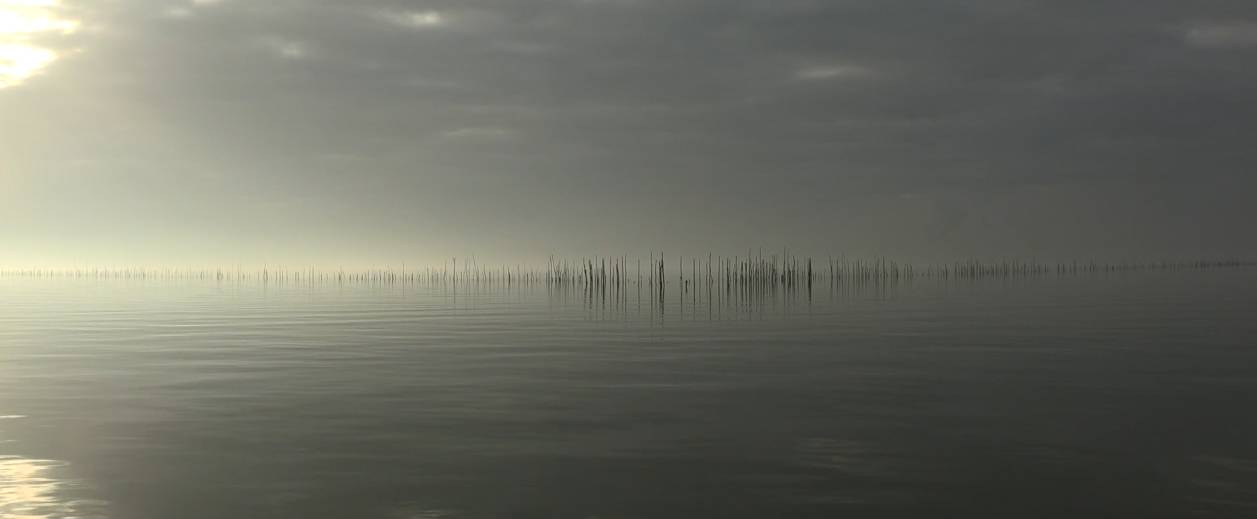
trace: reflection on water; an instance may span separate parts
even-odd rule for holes
[[[0,279],[0,415],[28,415],[0,420],[0,481],[3,519],[89,517],[107,510],[111,519],[301,518],[306,519],[676,518],[1141,517],[1253,517],[1257,498],[1257,351],[1251,342],[1257,334],[1257,270],[955,283],[930,282],[793,292],[747,292],[709,284],[606,291],[372,285]]]
[[[80,21],[65,16],[63,5],[57,0],[0,0],[0,89],[17,85],[43,70],[59,57],[58,52],[47,44],[46,39],[51,36],[64,36],[76,32],[80,26]]]
[[[65,497],[71,490],[72,483],[61,476],[67,466],[65,462],[24,458],[16,456],[0,456],[0,517],[7,519],[85,519],[104,516],[92,510],[102,508],[102,503],[86,500],[76,500]]]
[[[57,494],[62,483],[51,476],[51,472],[62,464],[53,461],[25,459],[13,456],[0,456],[0,517],[13,518],[47,518],[63,516],[70,512],[67,508],[67,504],[60,501]]]
[[[100,513],[103,504],[96,501],[71,498],[76,492],[75,483],[66,476],[68,463],[60,461],[28,458],[15,455],[0,454],[0,519],[88,519],[105,517]],[[27,418],[22,415],[0,415],[0,420],[6,421]],[[0,434],[0,443],[12,444],[4,439]]]

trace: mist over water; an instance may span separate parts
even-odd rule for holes
[[[1257,518],[1257,273],[1257,146],[1257,1],[842,0],[0,0],[0,519],[270,519]]]
[[[1240,268],[1002,279],[930,279],[773,292],[744,297],[669,284],[663,296],[635,287],[603,293],[573,287],[334,283],[276,284],[251,281],[0,278],[0,517],[126,519],[256,517],[364,518],[997,517],[1247,517],[1257,505],[1257,352],[1251,344],[1257,333],[1257,269]]]

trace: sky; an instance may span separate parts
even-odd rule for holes
[[[1031,259],[1134,259],[1257,256],[1251,223],[1257,221],[1257,2],[1248,0],[165,0],[0,0],[0,265],[416,264],[472,255],[487,262],[536,261],[547,256],[737,253],[761,248],[818,255],[886,255],[916,261],[1011,257]]]

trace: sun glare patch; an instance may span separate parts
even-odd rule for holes
[[[15,86],[41,72],[58,58],[57,52],[43,44],[47,36],[66,35],[76,32],[80,25],[79,21],[61,16],[62,6],[58,0],[0,0],[0,88]]]

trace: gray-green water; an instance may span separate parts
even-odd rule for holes
[[[277,285],[174,282],[0,279],[0,518],[379,518],[1094,517],[1255,517],[1257,509],[1257,271],[1238,269],[970,282],[928,282],[771,297],[750,303],[669,291],[662,307],[648,295],[590,299],[580,292],[399,286]]]

